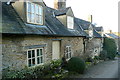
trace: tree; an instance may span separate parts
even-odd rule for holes
[[[114,59],[114,58],[116,55],[117,51],[117,47],[114,39],[109,38],[105,38],[104,41],[103,46],[103,50],[106,50],[107,52],[107,57],[110,59]]]

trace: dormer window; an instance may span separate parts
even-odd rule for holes
[[[74,27],[74,18],[70,16],[67,16],[67,26],[69,29],[73,29]]]
[[[37,4],[31,3],[32,2],[27,2],[27,22],[30,23],[43,25],[43,7]]]

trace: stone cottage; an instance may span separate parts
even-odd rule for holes
[[[2,11],[2,17],[0,17],[2,20],[2,24],[0,27],[0,32],[2,35],[2,42],[0,43],[2,47],[2,68],[3,70],[7,68],[12,69],[18,69],[18,70],[22,69],[26,67],[32,67],[40,65],[42,65],[51,61],[52,60],[56,59],[60,59],[64,56],[68,61],[71,57],[75,56],[78,56],[82,58],[86,57],[86,55],[90,56],[96,53],[98,54],[100,52],[101,48],[101,38],[100,34],[98,34],[92,26],[94,26],[92,24],[86,21],[84,21],[75,17],[71,8],[71,7],[66,8],[66,2],[59,2],[59,0],[55,0],[55,9],[46,6],[46,5],[43,1],[41,2],[33,2],[30,0],[26,2],[23,0],[18,0],[14,2],[5,2],[1,3]],[[86,27],[87,26],[89,30],[86,31],[84,28]]]
[[[88,35],[86,39],[83,41],[85,41],[84,45],[85,43],[85,57],[90,57],[94,58],[94,56],[98,56],[100,53],[101,50],[102,52],[103,42],[103,37],[98,33],[94,27],[96,26],[94,25],[90,22],[77,18],[75,18],[75,20],[80,27],[82,27],[83,31],[85,31],[87,34]]]

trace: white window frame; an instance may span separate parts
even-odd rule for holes
[[[66,49],[65,54],[66,60],[69,60],[72,56],[72,50],[71,46],[66,46]]]
[[[41,65],[45,64],[44,63],[44,53],[43,48],[36,48],[37,49],[31,49],[27,50],[27,66],[29,67],[33,67]],[[29,59],[32,59],[33,59],[31,54],[31,58],[28,58],[29,54],[28,56],[28,51],[32,51],[33,50],[35,51],[35,65],[31,66],[29,66]],[[39,49],[40,50],[41,49],[42,51],[42,55],[41,56],[37,56],[37,50]],[[38,57],[42,57],[42,63],[39,63],[38,65],[37,60]],[[31,61],[32,64],[32,60]]]
[[[41,5],[36,4],[29,1],[27,1],[26,4],[27,8],[26,9],[27,21],[29,23],[36,24],[43,25],[43,8]],[[31,8],[29,13],[28,10],[28,6],[29,2],[31,5],[34,5],[34,13],[33,13]],[[32,19],[30,16],[30,19],[28,15],[30,14],[33,14],[34,16],[34,22],[30,20]],[[37,20],[38,17],[36,16],[39,16],[39,20],[42,21],[38,23]],[[37,14],[36,7],[36,6],[40,7],[38,8],[38,12]],[[41,10],[42,13],[39,13],[39,9],[41,9],[42,11]]]
[[[68,16],[67,17],[67,27],[70,29],[74,29],[74,17]]]

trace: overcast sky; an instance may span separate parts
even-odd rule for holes
[[[93,23],[95,23],[99,26],[103,26],[105,30],[109,30],[110,29],[114,31],[115,32],[119,31],[118,30],[118,3],[120,0],[67,0],[67,7],[70,7],[71,6],[73,10],[75,16],[82,19],[87,20],[88,20],[88,15],[93,15]],[[43,1],[47,4],[46,5],[53,8],[54,6],[54,0],[45,0]]]

